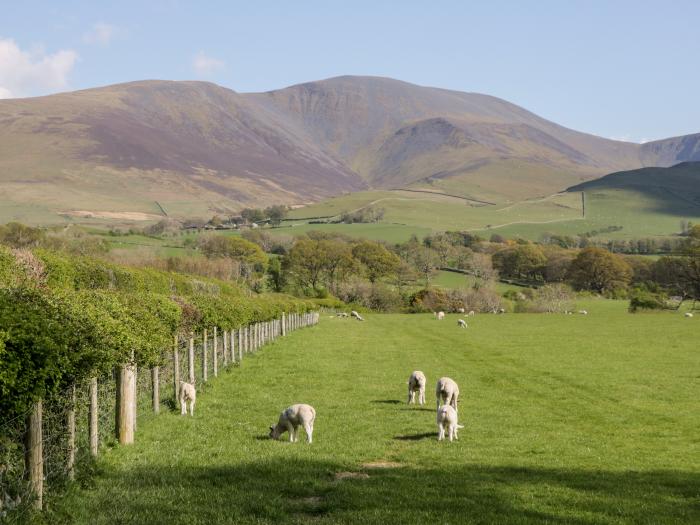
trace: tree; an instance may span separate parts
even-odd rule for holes
[[[518,245],[501,250],[495,253],[492,258],[494,267],[498,270],[501,275],[516,278],[525,278],[534,280],[542,277],[546,258],[542,250],[539,246],[531,244],[518,244]]]
[[[620,256],[609,252],[601,248],[591,247],[582,250],[572,262],[567,275],[568,279],[577,290],[589,290],[604,293],[627,287],[632,277],[632,270],[629,264]]]
[[[37,228],[30,227],[17,222],[11,222],[4,225],[0,225],[0,243],[17,248],[29,248],[38,246],[44,237],[44,231]]]
[[[279,226],[284,218],[286,217],[288,210],[287,206],[281,205],[275,205],[269,207],[264,210],[264,214],[269,219],[272,226]]]
[[[429,285],[430,281],[436,270],[437,257],[434,251],[426,247],[416,248],[412,255],[413,263],[417,270],[424,280],[426,289]]]
[[[388,276],[396,272],[400,262],[399,258],[393,253],[388,250],[382,245],[376,242],[368,241],[361,241],[354,246],[352,250],[352,256],[362,264],[369,281],[373,283],[382,277]]]
[[[248,223],[255,223],[263,221],[265,217],[263,210],[255,208],[246,208],[241,211],[241,217]]]
[[[284,271],[279,257],[272,257],[269,262],[267,271],[269,288],[275,292],[280,293],[284,290],[286,283],[286,275]]]
[[[203,236],[198,242],[198,248],[209,258],[229,258],[240,262],[247,266],[249,275],[252,270],[258,273],[262,273],[268,260],[267,256],[258,245],[239,237],[219,235]]]
[[[299,239],[294,244],[287,255],[284,259],[284,267],[301,288],[310,288],[315,291],[319,289],[326,266],[326,256],[320,241],[309,239]]]

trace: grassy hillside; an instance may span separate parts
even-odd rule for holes
[[[700,420],[695,409],[698,391],[690,371],[699,365],[695,345],[696,321],[676,314],[627,314],[623,302],[595,301],[578,304],[591,312],[588,316],[534,315],[475,316],[466,331],[457,328],[454,315],[439,323],[430,316],[370,315],[365,323],[324,317],[320,325],[280,340],[216,380],[198,400],[194,419],[168,414],[138,424],[137,445],[113,449],[101,458],[95,482],[51,506],[58,515],[71,522],[96,524],[119,523],[514,523],[698,523],[700,512],[696,504],[700,484],[698,456],[692,453]],[[460,420],[465,426],[458,442],[436,442],[433,384],[442,374],[451,376],[461,385]],[[318,409],[313,445],[268,440],[267,430],[282,409],[294,402],[308,402]],[[413,369],[422,369],[428,377],[427,407],[405,406],[406,380]]]

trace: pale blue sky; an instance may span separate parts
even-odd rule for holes
[[[141,79],[206,79],[239,91],[260,91],[345,74],[386,76],[420,84],[489,94],[501,97],[566,126],[599,135],[637,141],[700,132],[700,0],[655,1],[633,0],[581,1],[445,1],[272,1],[263,2],[147,1],[100,2],[83,0],[54,2],[27,0],[0,7],[0,97],[27,96]]]

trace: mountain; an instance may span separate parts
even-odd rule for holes
[[[142,81],[30,99],[0,100],[0,220],[20,219],[47,222],[58,217],[153,218],[164,213],[179,217],[231,212],[245,206],[281,203],[296,204],[363,189],[411,187],[503,202],[516,201],[548,194],[607,173],[651,165],[668,166],[700,156],[700,135],[673,138],[642,145],[615,141],[567,129],[508,102],[486,95],[418,86],[396,80],[374,77],[340,77],[262,93],[240,93],[205,82]]]

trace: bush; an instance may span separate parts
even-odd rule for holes
[[[633,289],[630,295],[630,300],[629,311],[635,313],[641,310],[659,310],[666,309],[668,297],[664,293],[651,291],[642,287]]]

